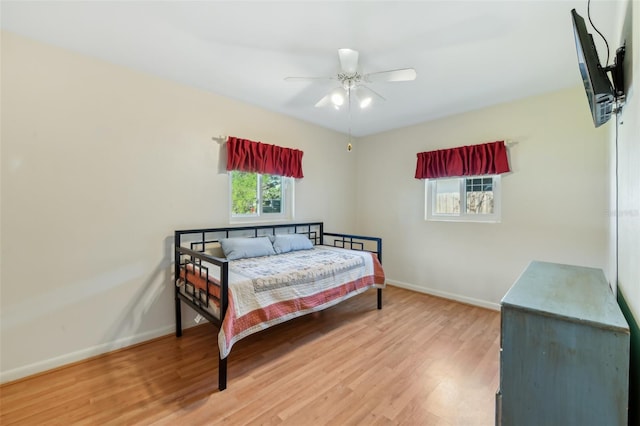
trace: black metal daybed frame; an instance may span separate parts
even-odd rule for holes
[[[207,246],[215,245],[220,238],[241,237],[256,237],[268,235],[275,235],[279,230],[283,233],[294,233],[306,235],[314,245],[327,245],[361,251],[368,251],[377,255],[379,261],[382,262],[382,242],[381,238],[338,233],[332,233],[324,232],[323,222],[300,223],[231,227],[183,230],[175,231],[174,277],[176,334],[177,338],[182,336],[181,302],[183,302],[209,321],[221,328],[227,311],[228,303],[228,259],[215,257],[206,253]],[[183,294],[175,283],[179,279],[181,268],[189,264],[199,268],[208,276],[207,266],[202,265],[202,261],[218,266],[220,270],[220,297],[219,302],[220,312],[219,319],[205,309],[209,304],[210,295],[209,286],[217,285],[207,279],[207,291],[204,299],[199,296],[200,292],[191,284],[185,282],[185,290],[187,294]],[[218,389],[221,391],[227,388],[227,358],[221,358],[218,350]],[[382,309],[382,289],[377,287],[377,309]],[[188,243],[190,248],[182,247],[183,242]]]

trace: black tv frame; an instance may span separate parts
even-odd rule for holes
[[[625,51],[624,45],[617,50],[614,65],[602,67],[592,35],[588,32],[585,21],[573,8],[571,12],[579,69],[582,77],[586,95],[589,102],[592,117],[595,127],[599,127],[610,119],[612,114],[618,113],[624,102],[624,86],[623,63]],[[607,71],[612,74],[613,84],[607,75]]]

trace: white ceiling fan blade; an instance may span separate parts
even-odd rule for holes
[[[333,106],[336,109],[340,109],[348,99],[348,94],[346,90],[342,87],[336,87],[319,101],[315,105],[315,107],[323,107],[329,105]]]
[[[353,90],[352,94],[357,106],[358,106],[362,109],[366,109],[373,104],[381,101],[385,101],[385,98],[375,91],[363,85],[357,85]]]
[[[319,81],[323,81],[336,80],[336,77],[330,76],[328,77],[285,77],[284,79],[285,81],[294,82],[300,82]]]
[[[387,101],[384,97],[374,90],[364,85],[360,85],[355,89],[356,91],[356,95],[362,97],[369,95],[370,95],[377,100],[382,101]]]
[[[349,74],[354,74],[357,70],[359,53],[358,51],[346,48],[343,48],[338,50],[341,66],[343,72]]]
[[[404,68],[406,69],[401,69],[378,72],[367,74],[364,76],[364,80],[368,82],[379,82],[383,81],[387,82],[410,81],[415,80],[417,75],[415,69],[411,68]]]
[[[328,94],[325,96],[316,103],[315,106],[319,108],[322,107],[329,105],[331,102],[331,94]]]

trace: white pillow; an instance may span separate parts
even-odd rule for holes
[[[285,253],[293,251],[302,250],[312,249],[313,245],[307,236],[302,234],[276,234],[273,238],[273,248],[277,254]]]
[[[272,255],[276,254],[269,238],[267,237],[258,237],[254,238],[232,238],[220,239],[219,241],[226,258],[230,260]]]

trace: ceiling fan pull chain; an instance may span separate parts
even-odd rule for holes
[[[352,150],[351,135],[351,105],[351,87],[347,87],[348,107],[348,118],[349,122],[348,127],[348,142],[347,149],[349,152]]]

